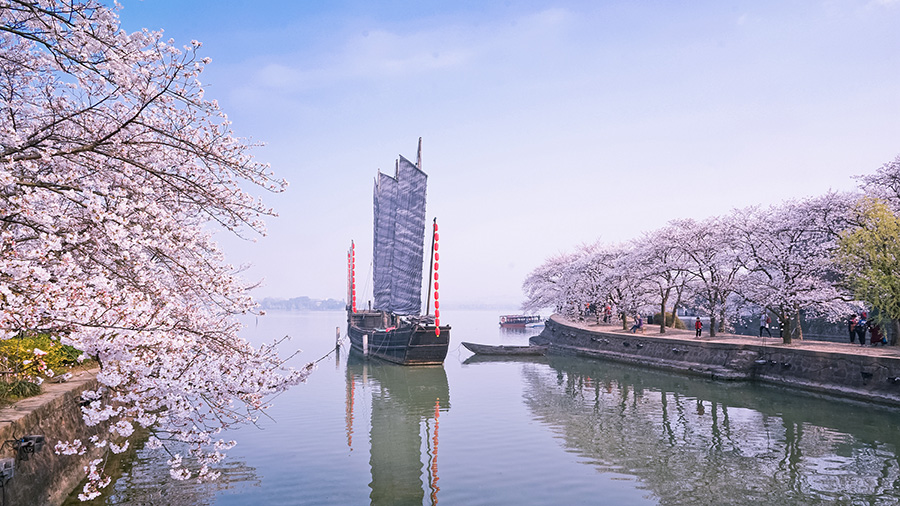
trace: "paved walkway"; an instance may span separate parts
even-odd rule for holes
[[[855,344],[813,340],[800,340],[794,339],[791,344],[785,345],[780,337],[765,337],[761,338],[750,336],[718,333],[715,338],[710,338],[705,328],[700,340],[704,342],[716,342],[779,346],[780,347],[832,353],[842,353],[867,356],[900,358],[900,346],[862,346]],[[643,334],[637,333],[646,337],[663,338],[670,338],[680,340],[695,340],[694,331],[667,328],[664,334],[659,333],[659,325],[645,324]],[[626,330],[622,330],[621,324],[598,324],[591,321],[578,321],[567,319],[555,314],[557,320],[568,325],[594,331],[627,334],[631,333]]]

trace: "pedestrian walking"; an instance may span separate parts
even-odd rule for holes
[[[699,316],[697,316],[695,322],[696,338],[700,338],[702,333],[703,325],[701,321]]]
[[[768,336],[768,337],[772,337],[769,327],[771,323],[771,320],[768,314],[764,311],[760,318],[760,325],[759,336],[761,339],[764,329]]]
[[[868,328],[867,323],[867,312],[862,312],[857,322],[855,327],[856,335],[859,341],[861,346],[866,346],[866,332]]]
[[[855,341],[856,333],[855,329],[858,322],[856,314],[851,314],[848,320],[849,341],[852,345]]]
[[[869,325],[870,341],[871,346],[876,346],[879,344],[886,345],[886,339],[880,326],[880,325],[873,323]]]

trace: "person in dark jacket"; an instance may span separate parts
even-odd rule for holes
[[[857,322],[855,329],[856,335],[859,341],[861,346],[865,346],[866,342],[866,332],[868,327],[867,322],[867,313],[863,312]]]

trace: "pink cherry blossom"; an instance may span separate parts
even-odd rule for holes
[[[186,444],[194,454],[214,461],[222,457],[210,436],[234,424],[252,422],[268,405],[266,399],[305,378],[312,367],[292,370],[277,353],[276,343],[256,348],[239,338],[236,316],[254,311],[255,303],[211,237],[214,226],[244,236],[265,233],[263,219],[275,213],[243,189],[250,187],[272,192],[282,191],[287,185],[251,155],[255,144],[236,137],[226,116],[215,101],[206,99],[199,78],[209,60],[198,55],[198,41],[179,48],[156,31],[123,32],[115,11],[94,0],[10,0],[0,10],[0,234],[0,339],[28,330],[48,332],[100,363],[99,390],[83,393],[85,424],[109,421],[113,430],[90,444],[121,450],[136,424],[148,428],[158,441]],[[86,469],[90,479],[82,497],[93,498],[108,481],[100,460]],[[200,457],[197,472],[180,463],[174,474],[214,477]]]

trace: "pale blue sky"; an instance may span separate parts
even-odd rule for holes
[[[701,218],[743,207],[855,187],[853,175],[871,172],[900,152],[900,1],[513,2],[360,2],[120,0],[125,29],[161,28],[178,42],[203,41],[202,54],[214,60],[202,77],[209,97],[218,99],[239,134],[268,143],[256,155],[292,184],[286,194],[264,197],[282,216],[269,222],[270,235],[251,245],[224,238],[220,241],[233,262],[254,264],[245,277],[265,280],[256,296],[344,297],[346,250],[352,238],[358,244],[360,276],[367,277],[370,258],[372,181],[378,168],[389,172],[398,153],[413,159],[418,137],[423,137],[424,169],[429,174],[428,219],[436,215],[441,227],[442,299],[449,303],[520,303],[522,279],[549,256],[599,238],[611,243],[636,237],[675,218]]]

